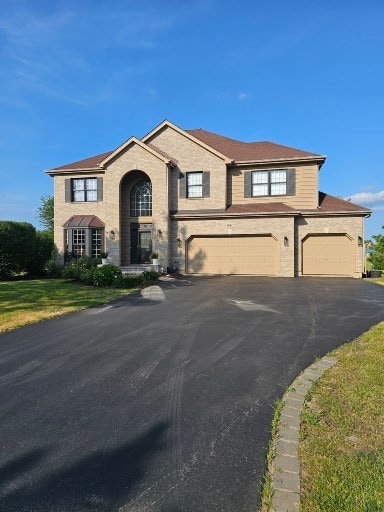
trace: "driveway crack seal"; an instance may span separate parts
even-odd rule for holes
[[[271,464],[271,485],[272,497],[270,510],[274,512],[299,512],[300,502],[300,481],[298,452],[300,417],[301,410],[307,393],[317,379],[328,369],[336,363],[336,359],[327,356],[312,364],[297,377],[289,387],[282,400],[283,404],[280,414],[277,433],[272,448],[275,456]],[[307,379],[310,373],[311,380]],[[293,401],[295,406],[291,406]]]

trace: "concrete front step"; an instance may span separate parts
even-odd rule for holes
[[[149,270],[150,270],[151,265],[147,264],[139,264],[137,265],[132,265],[124,266],[120,267],[123,275],[130,274],[141,274]]]

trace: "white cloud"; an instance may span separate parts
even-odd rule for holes
[[[242,92],[243,93],[238,94],[238,98],[240,101],[244,101],[249,99],[251,96],[251,94],[250,93],[246,93]]]
[[[384,210],[384,190],[375,193],[369,192],[360,192],[353,195],[345,199],[352,201],[351,202],[359,205],[363,205],[375,210]]]

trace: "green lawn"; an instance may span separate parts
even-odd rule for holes
[[[0,333],[45,319],[59,316],[71,312],[103,304],[107,302],[132,292],[134,290],[124,290],[100,288],[95,288],[59,279],[0,282]]]
[[[337,359],[338,363],[316,382],[308,395],[302,414],[302,421],[299,450],[302,492],[301,501],[301,512],[384,512],[384,323],[380,323],[354,341],[330,354]]]

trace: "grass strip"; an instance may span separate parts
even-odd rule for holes
[[[43,280],[0,282],[0,333],[19,327],[46,319],[63,315],[72,312],[104,304],[110,301],[131,293],[135,290],[96,288],[59,279],[47,279]]]
[[[267,455],[266,459],[267,465],[267,469],[265,473],[264,478],[261,496],[261,507],[260,512],[267,512],[271,509],[272,494],[273,492],[271,480],[272,470],[272,463],[276,455],[276,438],[278,431],[280,418],[282,409],[284,405],[284,400],[277,400],[274,406],[274,410],[271,425],[271,435],[268,447]]]
[[[302,411],[299,450],[301,473],[301,512],[378,512],[384,510],[384,337],[384,323],[381,323],[350,343],[331,353],[338,361],[336,365],[322,376],[313,386],[308,394]]]

